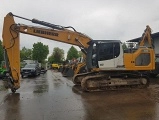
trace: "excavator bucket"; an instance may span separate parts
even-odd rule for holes
[[[73,77],[74,76],[74,72],[72,68],[67,67],[66,69],[65,67],[65,69],[62,74],[63,74],[64,77]]]
[[[63,67],[61,65],[58,70],[58,72],[62,72],[63,71]]]

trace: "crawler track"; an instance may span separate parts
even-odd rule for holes
[[[127,89],[131,89],[133,88],[138,89],[145,88],[149,86],[149,78],[147,76],[143,76],[140,74],[125,73],[115,74],[111,75],[113,74],[97,73],[84,73],[86,74],[82,74],[74,76],[73,81],[76,85],[81,85],[83,91],[97,91],[114,90]]]

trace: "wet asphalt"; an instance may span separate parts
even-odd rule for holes
[[[102,92],[82,92],[80,87],[76,86],[72,83],[71,78],[62,77],[61,73],[49,69],[46,73],[36,77],[26,77],[21,80],[21,85],[20,89],[18,89],[16,93],[12,93],[10,90],[6,90],[3,86],[3,82],[4,81],[0,80],[0,120],[159,120],[159,77],[151,80],[151,84],[147,89],[129,90],[110,91]]]

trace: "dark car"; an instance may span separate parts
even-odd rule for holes
[[[26,64],[25,67],[21,68],[21,77],[23,78],[25,76],[35,76],[40,75],[41,70],[39,66],[40,65],[33,63],[35,64],[32,63],[30,64]]]

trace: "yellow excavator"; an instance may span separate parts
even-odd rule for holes
[[[69,63],[67,64],[63,67],[64,69],[62,73],[64,77],[72,77],[77,74],[84,73],[88,72],[87,71],[85,59],[85,55],[82,56],[84,57],[80,57],[76,59],[76,62]]]
[[[59,25],[52,24],[47,22],[41,21],[34,19],[29,19],[15,15],[9,12],[4,19],[3,32],[2,38],[3,36],[3,46],[5,53],[5,58],[7,70],[8,71],[6,75],[8,76],[6,80],[6,86],[12,90],[12,92],[16,92],[16,91],[20,86],[20,43],[19,34],[21,33],[40,37],[61,42],[74,45],[79,46],[86,55],[86,64],[88,72],[74,75],[73,80],[74,84],[80,84],[84,92],[85,91],[109,90],[115,89],[130,88],[134,87],[143,88],[149,86],[149,80],[147,76],[142,74],[143,71],[147,71],[155,69],[154,48],[148,48],[143,46],[139,46],[138,49],[134,50],[127,51],[126,54],[123,50],[121,40],[94,40],[86,35],[76,31],[73,27],[70,26],[66,27]],[[33,26],[15,23],[14,17],[17,17],[26,20],[30,21],[36,24],[42,25],[43,27],[38,26]],[[145,29],[147,30],[149,35],[151,32],[149,26]]]

